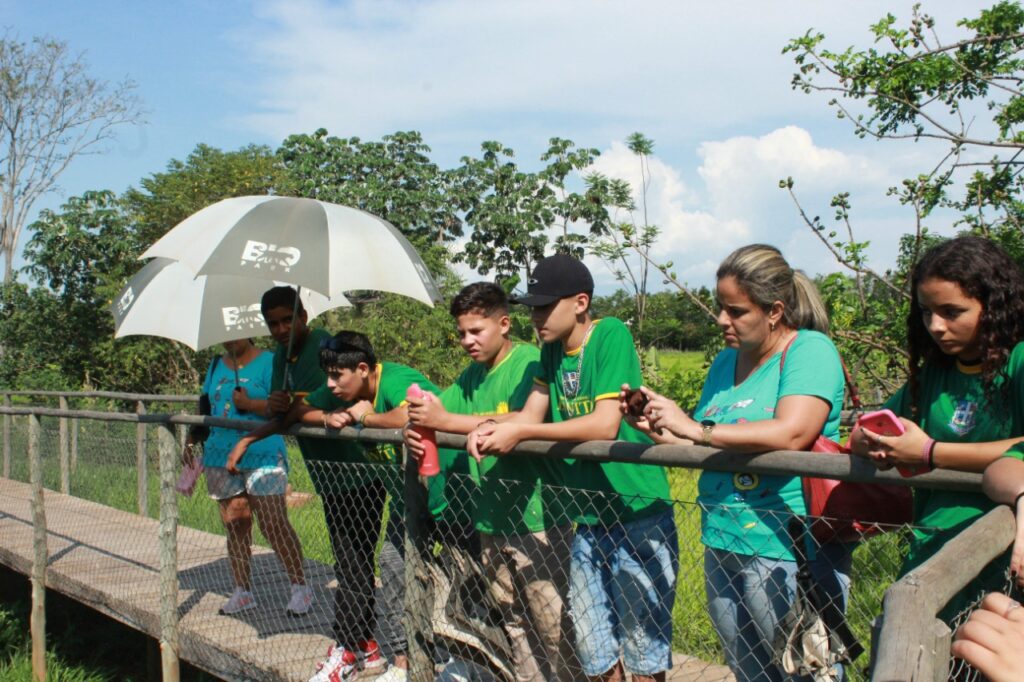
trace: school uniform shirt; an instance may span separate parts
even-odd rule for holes
[[[376,365],[377,389],[373,404],[374,413],[384,413],[405,404],[408,388],[415,382],[423,390],[437,394],[441,391],[419,371],[397,363],[383,362]],[[458,452],[447,449],[439,449],[440,473],[428,480],[428,508],[434,517],[457,515],[460,520],[468,520],[469,513],[461,508],[449,511],[449,501],[444,493],[448,473],[468,473],[463,452],[461,459]],[[353,443],[364,451],[364,461],[390,465],[384,482],[392,501],[391,513],[404,513],[404,478],[400,468],[401,458],[400,451],[392,444],[365,446]],[[336,398],[325,383],[306,398],[306,403],[323,410],[330,411],[349,406],[355,403]]]
[[[740,383],[734,383],[738,350],[729,347],[718,354],[709,370],[695,414],[696,421],[711,421],[717,424],[735,424],[773,419],[778,400],[792,395],[815,396],[829,403],[829,413],[823,429],[823,436],[837,441],[845,381],[838,352],[828,336],[812,330],[800,330],[790,345],[780,372],[781,352],[774,354]],[[745,555],[794,561],[790,538],[785,525],[792,514],[806,514],[800,477],[704,471],[698,480],[698,502],[702,509],[702,542],[704,546]]]
[[[1015,346],[1008,359],[1005,377],[997,377],[996,386],[1001,388],[1007,379],[1010,383],[1008,399],[1004,400],[998,392],[992,404],[984,399],[980,366],[966,367],[954,362],[947,366],[925,365],[920,374],[917,424],[932,438],[939,442],[973,443],[995,441],[1024,435],[1024,342]],[[983,494],[923,489],[914,489],[914,529],[908,555],[903,568],[904,574],[922,563],[940,549],[947,541],[996,505]],[[904,386],[884,405],[900,416],[912,419],[908,386]]]
[[[538,380],[549,388],[552,422],[557,423],[590,414],[599,400],[617,400],[622,383],[638,388],[642,382],[640,362],[629,329],[617,318],[596,319],[581,347],[567,352],[560,341],[544,344],[541,353],[542,377]],[[580,489],[567,504],[577,512],[575,520],[580,524],[608,526],[650,516],[669,509],[669,488],[665,468],[655,465],[613,462],[573,461],[568,464],[567,485]],[[616,437],[619,441],[650,443],[649,439],[622,420]]]
[[[211,416],[259,422],[265,421],[262,415],[246,412],[238,412],[233,401],[233,393],[236,385],[235,372],[221,359],[216,359],[209,367],[201,390],[209,396],[211,404]],[[264,400],[268,397],[271,378],[272,355],[268,352],[263,352],[238,370],[238,386],[245,389],[252,400]],[[239,464],[239,468],[254,469],[265,467],[283,466],[287,471],[288,465],[285,443],[281,436],[275,435],[256,442],[250,446]],[[205,467],[226,467],[228,453],[245,433],[233,429],[213,427],[204,445],[203,463]]]
[[[481,532],[494,535],[520,535],[543,531],[548,528],[569,523],[571,519],[562,507],[553,505],[553,498],[545,493],[545,488],[564,485],[565,462],[559,460],[513,454],[486,457],[480,462],[468,457],[469,473],[478,487],[473,517],[475,527]],[[489,368],[482,363],[474,362],[467,366],[455,382],[441,394],[440,399],[446,410],[453,413],[477,415],[484,418],[522,409],[534,385],[534,379],[541,375],[540,352],[536,346],[516,343],[496,366]]]
[[[278,344],[273,355],[273,371],[271,383],[271,391],[287,390],[300,398],[325,384],[326,376],[320,365],[320,344],[323,339],[329,339],[332,335],[323,328],[310,329],[301,347],[293,351],[292,357],[286,362],[286,346]],[[346,461],[352,456],[347,451],[353,444],[345,441],[305,437],[295,439],[305,460]],[[317,494],[329,493],[335,490],[347,489],[342,477],[335,476],[330,467],[317,465],[310,471]],[[287,363],[289,387],[283,390],[284,371]]]

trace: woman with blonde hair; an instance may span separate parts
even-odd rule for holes
[[[648,399],[643,415],[633,421],[658,442],[694,444],[753,454],[773,450],[808,450],[820,434],[837,440],[845,379],[837,350],[828,336],[827,312],[813,283],[801,272],[793,269],[775,247],[756,243],[736,250],[723,261],[717,272],[718,321],[726,346],[713,360],[693,419],[670,399],[642,387]],[[699,479],[697,500],[702,510],[702,542],[705,546],[705,584],[711,620],[723,645],[726,660],[739,682],[781,680],[785,677],[773,660],[773,638],[794,597],[797,566],[786,524],[793,514],[806,514],[800,477],[704,471]],[[845,609],[851,546],[835,545],[820,553],[811,566],[817,581]]]

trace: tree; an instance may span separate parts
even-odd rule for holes
[[[626,211],[628,220],[613,221],[610,228],[604,236],[596,238],[591,245],[592,251],[606,262],[618,282],[630,290],[634,298],[636,323],[634,334],[638,337],[642,335],[647,315],[649,272],[651,261],[650,253],[659,233],[659,228],[649,222],[647,196],[651,179],[649,161],[655,143],[638,131],[627,137],[627,146],[637,158],[641,174],[640,203],[638,207],[632,197],[632,188],[624,180],[610,179],[598,173],[589,174],[585,180],[590,187],[604,187],[603,191],[612,198],[614,209]],[[639,221],[635,214],[640,211]]]
[[[525,270],[528,277],[537,261],[544,257],[552,229],[556,231],[554,251],[583,257],[588,239],[606,232],[609,224],[608,205],[609,199],[604,186],[586,187],[583,193],[568,191],[566,182],[570,175],[585,170],[599,154],[598,149],[578,148],[571,141],[556,137],[550,139],[548,149],[540,159],[549,163],[538,172],[522,171],[513,160],[515,151],[499,142],[489,141],[482,143],[482,158],[462,157],[463,167],[456,172],[462,184],[466,221],[473,229],[471,237],[457,258],[484,275],[494,271],[496,278],[518,282],[519,272]],[[586,226],[586,234],[574,231],[579,226]]]
[[[459,189],[453,182],[452,171],[441,170],[428,156],[430,149],[417,131],[399,132],[383,136],[380,141],[364,141],[357,137],[337,138],[321,128],[311,134],[289,135],[278,151],[285,173],[278,188],[281,194],[313,198],[359,208],[391,222],[407,236],[419,242],[446,243],[462,235],[462,221],[458,212],[463,201],[457,196]]]
[[[856,368],[868,374],[869,383],[888,389],[901,382],[905,363],[898,361],[905,346],[902,323],[910,295],[907,276],[922,249],[937,238],[928,231],[927,222],[937,208],[955,211],[959,227],[997,240],[1020,260],[1024,254],[1024,205],[1021,200],[1024,141],[1024,91],[1022,77],[1024,39],[1024,10],[1017,2],[1003,1],[973,17],[956,23],[969,32],[965,38],[950,42],[940,39],[935,20],[915,5],[908,26],[901,28],[891,13],[870,28],[876,47],[835,52],[824,47],[825,35],[812,31],[791,41],[783,51],[792,54],[798,69],[791,86],[806,93],[829,93],[828,103],[859,137],[880,140],[928,140],[942,145],[933,165],[888,192],[915,213],[914,232],[903,237],[896,269],[881,273],[867,262],[868,242],[856,240],[848,193],[836,194],[831,203],[836,224],[834,228],[806,212],[797,199],[792,178],[781,179],[779,186],[789,192],[804,223],[853,277],[826,278],[822,287],[833,313],[834,331],[848,360],[856,357]]]
[[[21,42],[7,34],[0,42],[0,214],[0,246],[5,262],[4,282],[13,278],[13,260],[22,231],[32,207],[39,198],[55,189],[57,179],[77,156],[102,151],[102,142],[109,141],[118,125],[140,123],[141,111],[133,82],[127,80],[113,86],[91,77],[82,56],[72,54],[66,43],[48,38],[35,38],[29,43]]]
[[[140,188],[130,188],[123,196],[125,210],[129,212],[135,228],[135,238],[144,248],[156,241],[172,228],[190,215],[212,204],[227,198],[252,195],[265,195],[275,191],[283,179],[283,170],[275,154],[267,146],[249,145],[233,151],[225,151],[200,143],[184,160],[172,159],[164,172],[155,173],[139,182]]]

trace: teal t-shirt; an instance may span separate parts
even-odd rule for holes
[[[783,397],[795,395],[816,396],[826,401],[831,408],[822,435],[837,440],[845,381],[838,352],[828,336],[815,331],[801,330],[789,347],[780,373],[781,352],[770,357],[741,383],[735,384],[737,350],[729,347],[717,355],[709,371],[695,415],[698,421],[708,420],[720,424],[732,424],[772,419],[777,403]],[[698,502],[702,509],[702,542],[705,546],[745,555],[794,561],[790,539],[785,524],[791,513],[806,514],[800,477],[704,471],[698,481]]]
[[[325,328],[310,329],[302,345],[296,352],[293,348],[293,354],[289,362],[289,391],[301,398],[324,385],[326,377],[319,363],[321,341],[332,336]],[[336,457],[335,450],[340,442],[316,438],[301,437],[296,439],[304,459],[333,461]],[[271,391],[282,390],[285,364],[286,347],[279,344],[274,352]],[[322,490],[319,484],[327,482],[314,480],[319,494]]]
[[[960,367],[953,361],[947,366],[924,365],[920,374],[917,424],[932,438],[939,442],[977,443],[995,441],[1024,435],[1024,343],[1018,343],[1011,352],[1006,369],[1010,389],[1007,400],[997,395],[994,407],[984,401],[980,367]],[[937,552],[947,541],[996,505],[983,494],[923,489],[914,489],[914,512],[915,526],[908,555],[903,567],[903,573],[909,572]],[[912,419],[908,387],[904,386],[884,405],[900,416]],[[998,377],[996,383],[1000,388],[1006,379]]]
[[[561,342],[545,343],[541,351],[542,381],[549,387],[552,422],[560,422],[590,414],[599,400],[617,400],[622,383],[638,388],[642,382],[640,363],[628,328],[617,318],[595,320],[581,348],[566,352]],[[568,463],[567,486],[578,489],[570,503],[577,511],[575,520],[581,524],[610,526],[618,523],[646,517],[669,509],[669,488],[665,468],[654,465],[615,462],[603,463],[579,460]],[[651,443],[648,438],[622,421],[616,438],[621,441]]]
[[[210,399],[212,416],[225,418],[240,419],[260,423],[265,421],[262,415],[237,411],[232,400],[236,379],[235,372],[227,366],[222,359],[216,359],[208,369],[202,390]],[[237,377],[239,386],[245,389],[250,399],[263,400],[268,397],[271,377],[272,353],[262,352],[249,363],[239,368]],[[284,440],[279,434],[251,443],[239,465],[242,469],[282,466],[287,470],[288,462]],[[205,467],[225,467],[228,454],[244,433],[232,429],[213,427],[204,445],[203,463]]]
[[[512,453],[501,457],[487,456],[480,462],[467,457],[470,474],[479,489],[473,515],[475,527],[481,532],[494,535],[521,535],[540,531],[569,521],[567,514],[545,490],[564,485],[565,462],[561,460],[527,456]],[[541,375],[540,352],[536,346],[515,343],[505,357],[494,367],[490,369],[481,363],[471,363],[451,386],[440,395],[441,401],[448,412],[485,416],[504,414],[522,409],[533,387],[535,379]]]
[[[385,413],[406,403],[406,394],[410,385],[417,382],[422,390],[439,394],[440,390],[419,371],[397,363],[383,362],[376,366],[377,390],[373,403],[374,413]],[[458,509],[449,511],[445,488],[447,477],[450,473],[468,473],[465,453],[439,448],[440,473],[430,478],[428,484],[428,508],[435,517],[444,516],[449,519],[454,515],[468,523],[469,512],[460,505]],[[392,501],[392,513],[402,513],[404,494],[404,477],[401,470],[401,453],[393,444],[382,444],[372,447],[353,443],[351,444],[364,450],[366,460],[387,467],[380,472]],[[331,411],[354,404],[335,397],[325,383],[308,396],[305,401],[312,406]]]

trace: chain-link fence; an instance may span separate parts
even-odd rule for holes
[[[656,673],[671,664],[668,680],[734,680],[729,669],[780,680],[785,634],[797,659],[820,655],[806,650],[818,615],[849,630],[846,640],[833,638],[829,647],[860,655],[832,667],[832,679],[866,680],[872,657],[872,627],[886,591],[899,577],[909,526],[849,543],[820,546],[807,535],[797,540],[807,552],[807,576],[800,576],[788,530],[792,515],[752,501],[754,521],[737,518],[736,537],[762,539],[746,552],[730,552],[711,537],[708,518],[728,518],[735,508],[697,503],[700,469],[768,476],[798,472],[836,478],[904,482],[855,459],[807,453],[768,453],[752,458],[695,447],[524,443],[515,456],[668,465],[669,499],[647,499],[625,506],[619,497],[544,480],[493,480],[481,507],[483,489],[466,470],[452,471],[445,481],[417,479],[414,461],[404,470],[396,431],[295,429],[288,440],[288,487],[283,496],[255,481],[244,506],[211,500],[204,479],[191,497],[166,495],[180,469],[179,425],[201,418],[130,414],[76,413],[16,407],[4,443],[10,449],[9,486],[0,498],[0,522],[22,533],[0,555],[25,573],[31,563],[13,559],[31,528],[27,483],[31,480],[30,420],[39,419],[38,458],[48,533],[47,583],[163,640],[166,650],[228,679],[310,679],[333,641],[351,649],[351,660],[336,653],[327,666],[363,668],[358,679],[372,679],[390,663],[409,661],[409,679],[579,679],[605,671],[622,658],[629,672]],[[358,438],[368,450],[366,462],[302,458],[296,438]],[[938,472],[911,481],[926,486],[978,490],[978,477]],[[524,533],[479,532],[505,526],[481,514],[482,507],[528,521],[539,510]],[[158,542],[162,522],[164,537],[176,522],[175,558]],[[458,446],[461,439],[439,434],[441,445]],[[167,581],[167,564],[173,563],[178,584]],[[774,531],[757,534],[749,523],[761,523]],[[236,600],[236,584],[247,588],[248,598]]]

